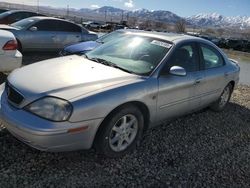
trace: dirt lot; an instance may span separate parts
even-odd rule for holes
[[[29,147],[15,139],[4,127],[4,125],[0,124],[0,187],[85,187],[107,186],[132,187],[167,187],[165,186],[178,187],[246,187],[250,187],[250,86],[238,86],[233,95],[230,103],[225,111],[218,113],[213,112],[208,109],[180,118],[169,123],[148,131],[145,135],[139,148],[135,151],[119,159],[108,159],[97,155],[94,150],[86,151],[79,151],[64,153],[50,153],[38,151]],[[32,61],[32,55],[24,61],[28,64]],[[38,60],[47,59],[49,55],[44,55]],[[49,57],[56,56],[52,53]]]
[[[144,137],[141,146],[134,152],[120,159],[108,159],[97,155],[93,150],[87,151],[80,151],[65,153],[48,153],[35,150],[18,141],[2,126],[0,129],[0,187],[39,187],[106,186],[128,186],[135,187],[139,186],[146,187],[152,186],[163,187],[168,186],[199,187],[203,186],[246,187],[250,187],[250,87],[244,86],[240,86],[234,93],[232,100],[227,109],[220,113],[215,113],[207,109],[197,113],[180,118],[170,123],[148,131]]]

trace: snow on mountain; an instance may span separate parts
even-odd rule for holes
[[[139,9],[131,11],[121,9],[109,6],[105,6],[97,9],[80,9],[80,11],[85,12],[99,14],[106,14],[110,15],[119,16],[123,14],[125,15],[129,15],[129,17],[135,17],[142,20],[153,20],[163,22],[171,23],[175,23],[181,19],[185,19],[188,25],[193,25],[203,27],[224,27],[245,28],[250,28],[250,17],[244,16],[227,17],[219,14],[217,13],[212,13],[206,14],[202,13],[192,16],[184,18],[177,15],[169,11],[161,10],[156,10],[152,11],[145,9]]]
[[[246,28],[250,27],[250,17],[245,16],[241,16],[229,17],[223,16],[217,13],[212,13],[210,14],[199,14],[189,17],[186,18],[187,21],[194,25],[200,26],[211,27],[233,27]]]
[[[106,13],[110,15],[110,14],[115,15],[121,15],[122,13],[128,15],[130,16],[128,17],[136,17],[139,19],[144,19],[160,21],[165,22],[174,23],[182,18],[171,12],[167,11],[158,10],[156,11],[152,11],[145,9],[139,9],[131,11],[121,9],[108,6],[105,6],[100,8],[92,10],[93,13],[104,14]],[[85,9],[84,11],[86,11]]]

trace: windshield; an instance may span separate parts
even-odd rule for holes
[[[135,74],[142,75],[149,75],[156,67],[161,61],[172,46],[169,42],[157,39],[152,38],[133,35],[124,35],[124,36],[113,40],[104,44],[100,46],[94,50],[86,53],[86,57],[93,60],[99,60],[96,62],[103,62],[105,61],[107,65],[112,65],[113,67],[122,69]]]
[[[19,21],[12,24],[11,25],[11,26],[16,28],[21,29],[27,28],[30,24],[34,22],[36,20],[29,18],[25,19]]]
[[[118,38],[123,34],[125,34],[123,32],[115,31],[113,32],[112,32],[102,36],[98,39],[97,38],[97,42],[101,43],[105,43],[110,41],[116,38]]]

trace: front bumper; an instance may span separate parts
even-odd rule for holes
[[[69,151],[83,149],[91,149],[98,128],[102,120],[103,119],[98,119],[80,122],[75,123],[69,122],[53,122],[43,119],[21,109],[17,109],[13,107],[8,103],[6,94],[4,91],[1,98],[1,109],[0,111],[3,122],[8,131],[18,139],[23,142],[34,148],[44,151],[58,152],[65,151]],[[70,129],[76,129],[83,127],[88,127],[88,129],[77,132],[69,132]]]

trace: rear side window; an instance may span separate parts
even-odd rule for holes
[[[78,26],[72,23],[61,21],[57,21],[57,31],[68,32],[81,32],[81,28]]]
[[[220,53],[215,49],[214,48],[204,44],[201,44],[201,48],[203,59],[205,69],[215,68],[220,67],[224,65],[224,61]]]

